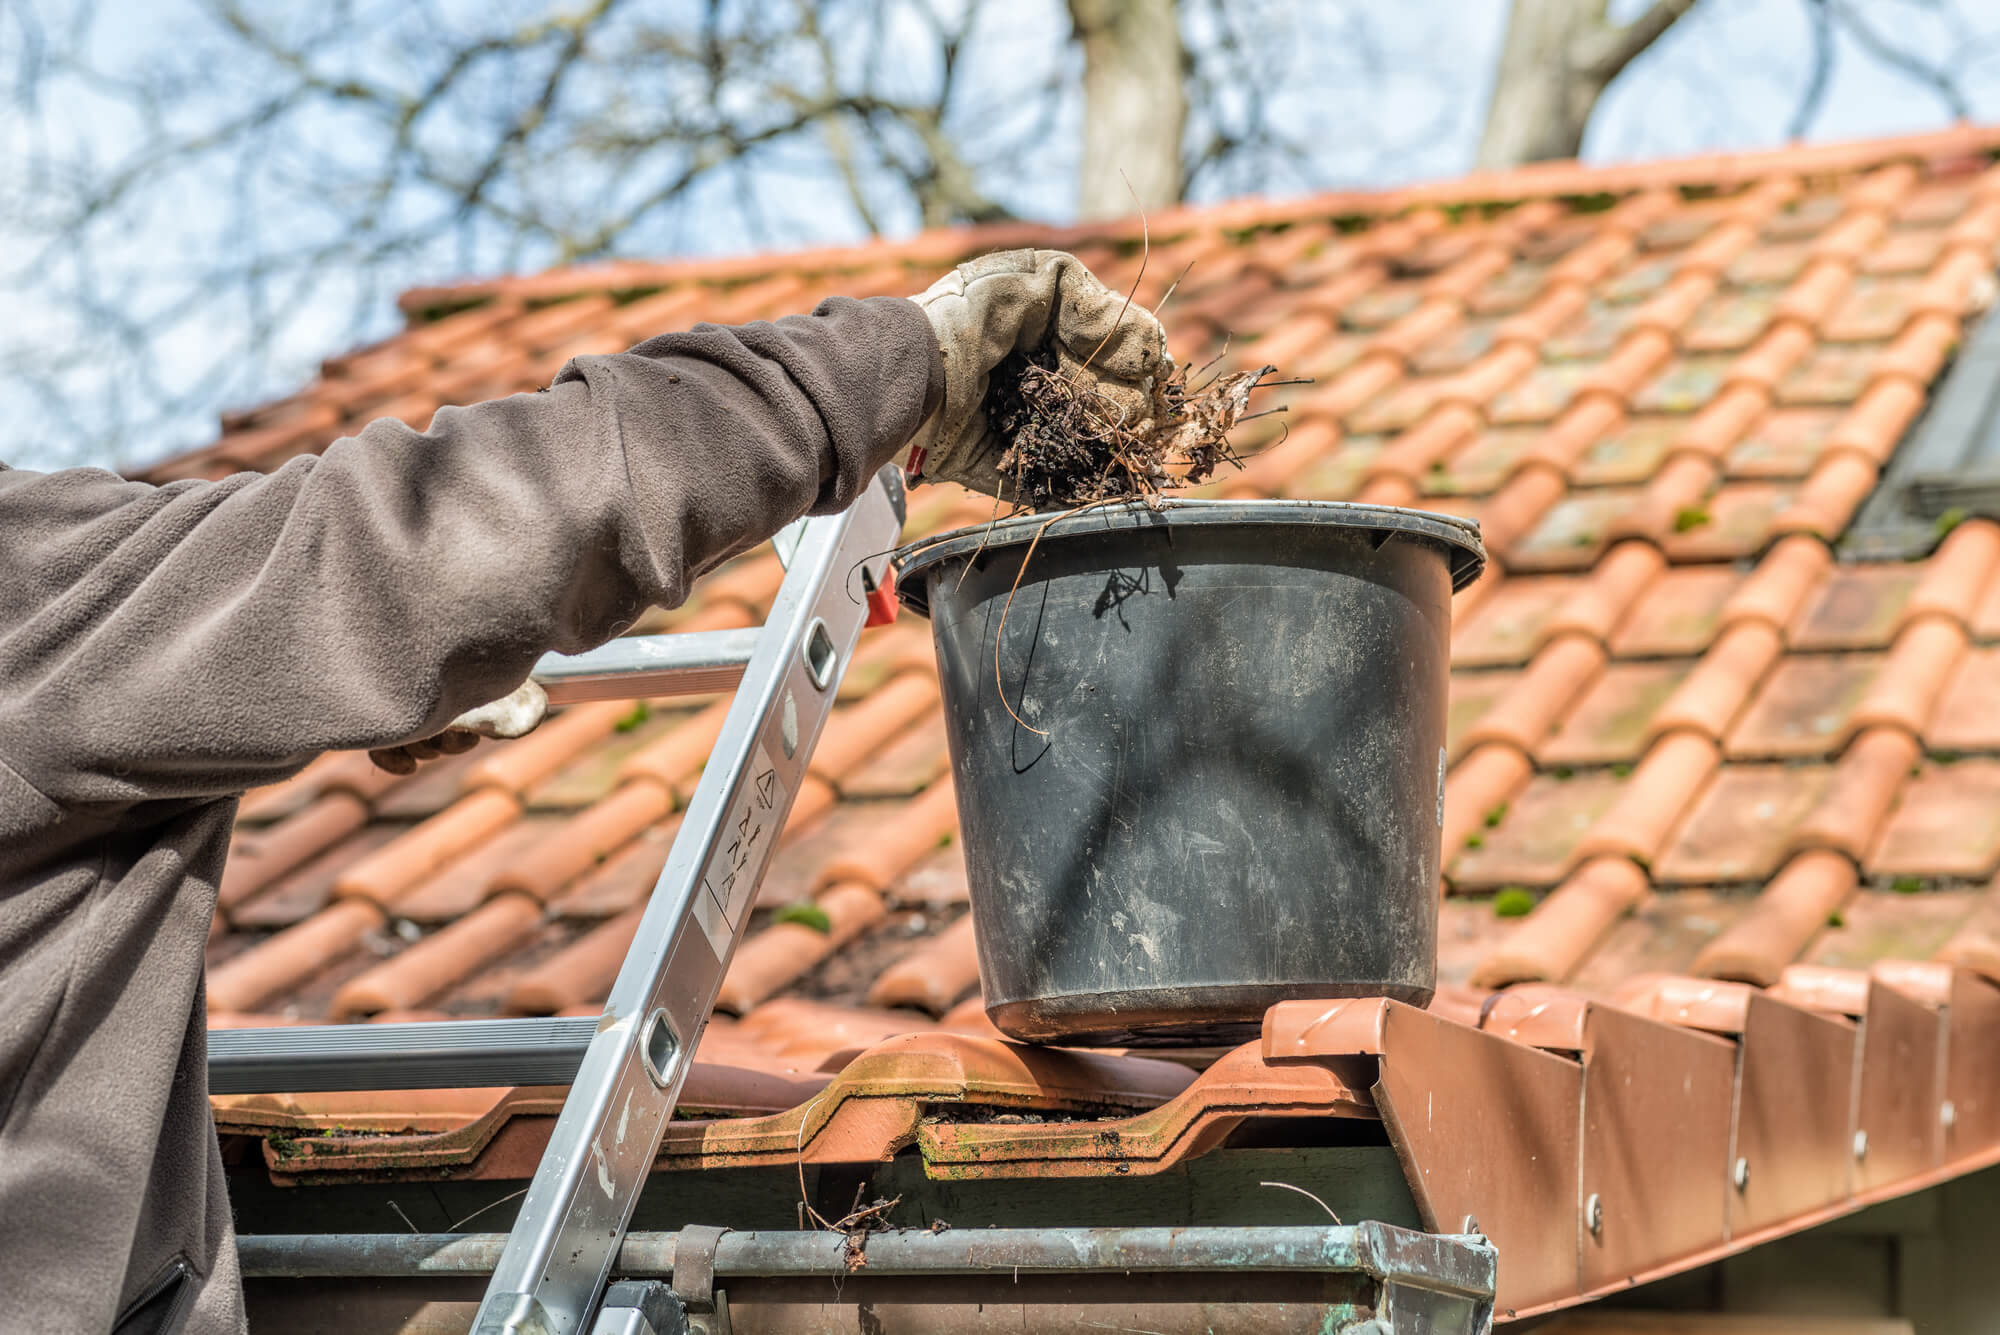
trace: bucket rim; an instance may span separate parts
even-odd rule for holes
[[[1410,508],[1328,500],[1165,498],[1151,504],[1143,500],[1093,507],[1051,518],[1047,513],[1029,512],[960,528],[900,546],[891,556],[897,600],[920,615],[929,616],[927,589],[919,576],[940,563],[970,554],[1033,541],[1039,529],[1041,544],[1089,534],[1168,527],[1263,524],[1357,528],[1427,539],[1443,547],[1450,562],[1454,593],[1478,579],[1488,561],[1478,521],[1444,513]]]

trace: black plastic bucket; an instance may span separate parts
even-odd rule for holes
[[[911,544],[896,555],[899,598],[933,623],[987,1011],[1002,1031],[1027,1041],[1100,1044],[1232,1042],[1254,1035],[1266,1007],[1284,998],[1385,995],[1422,1006],[1434,991],[1451,592],[1477,577],[1485,561],[1476,523],[1426,512],[1328,502],[1187,500],[1092,509],[1053,521],[1031,514]]]

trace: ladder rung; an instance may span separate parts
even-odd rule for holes
[[[211,1030],[207,1036],[210,1092],[218,1094],[282,1093],[569,1084],[600,1022],[594,1017],[473,1020]]]
[[[532,675],[544,688],[552,705],[614,699],[636,699],[729,690],[735,688],[757,643],[761,628],[748,628],[620,638],[578,655],[547,654],[538,662]]]

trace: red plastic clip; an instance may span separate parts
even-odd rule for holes
[[[877,588],[865,569],[862,574],[868,611],[863,628],[889,625],[896,621],[899,613],[899,606],[895,596],[895,575],[893,569],[885,566],[883,584]]]

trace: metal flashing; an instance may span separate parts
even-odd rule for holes
[[[1888,463],[1879,482],[1840,547],[1843,557],[1856,560],[1911,560],[1927,556],[1949,529],[1948,515],[2000,517],[2000,320],[1982,320],[1965,340],[1956,357],[1939,378],[1930,401]]]

